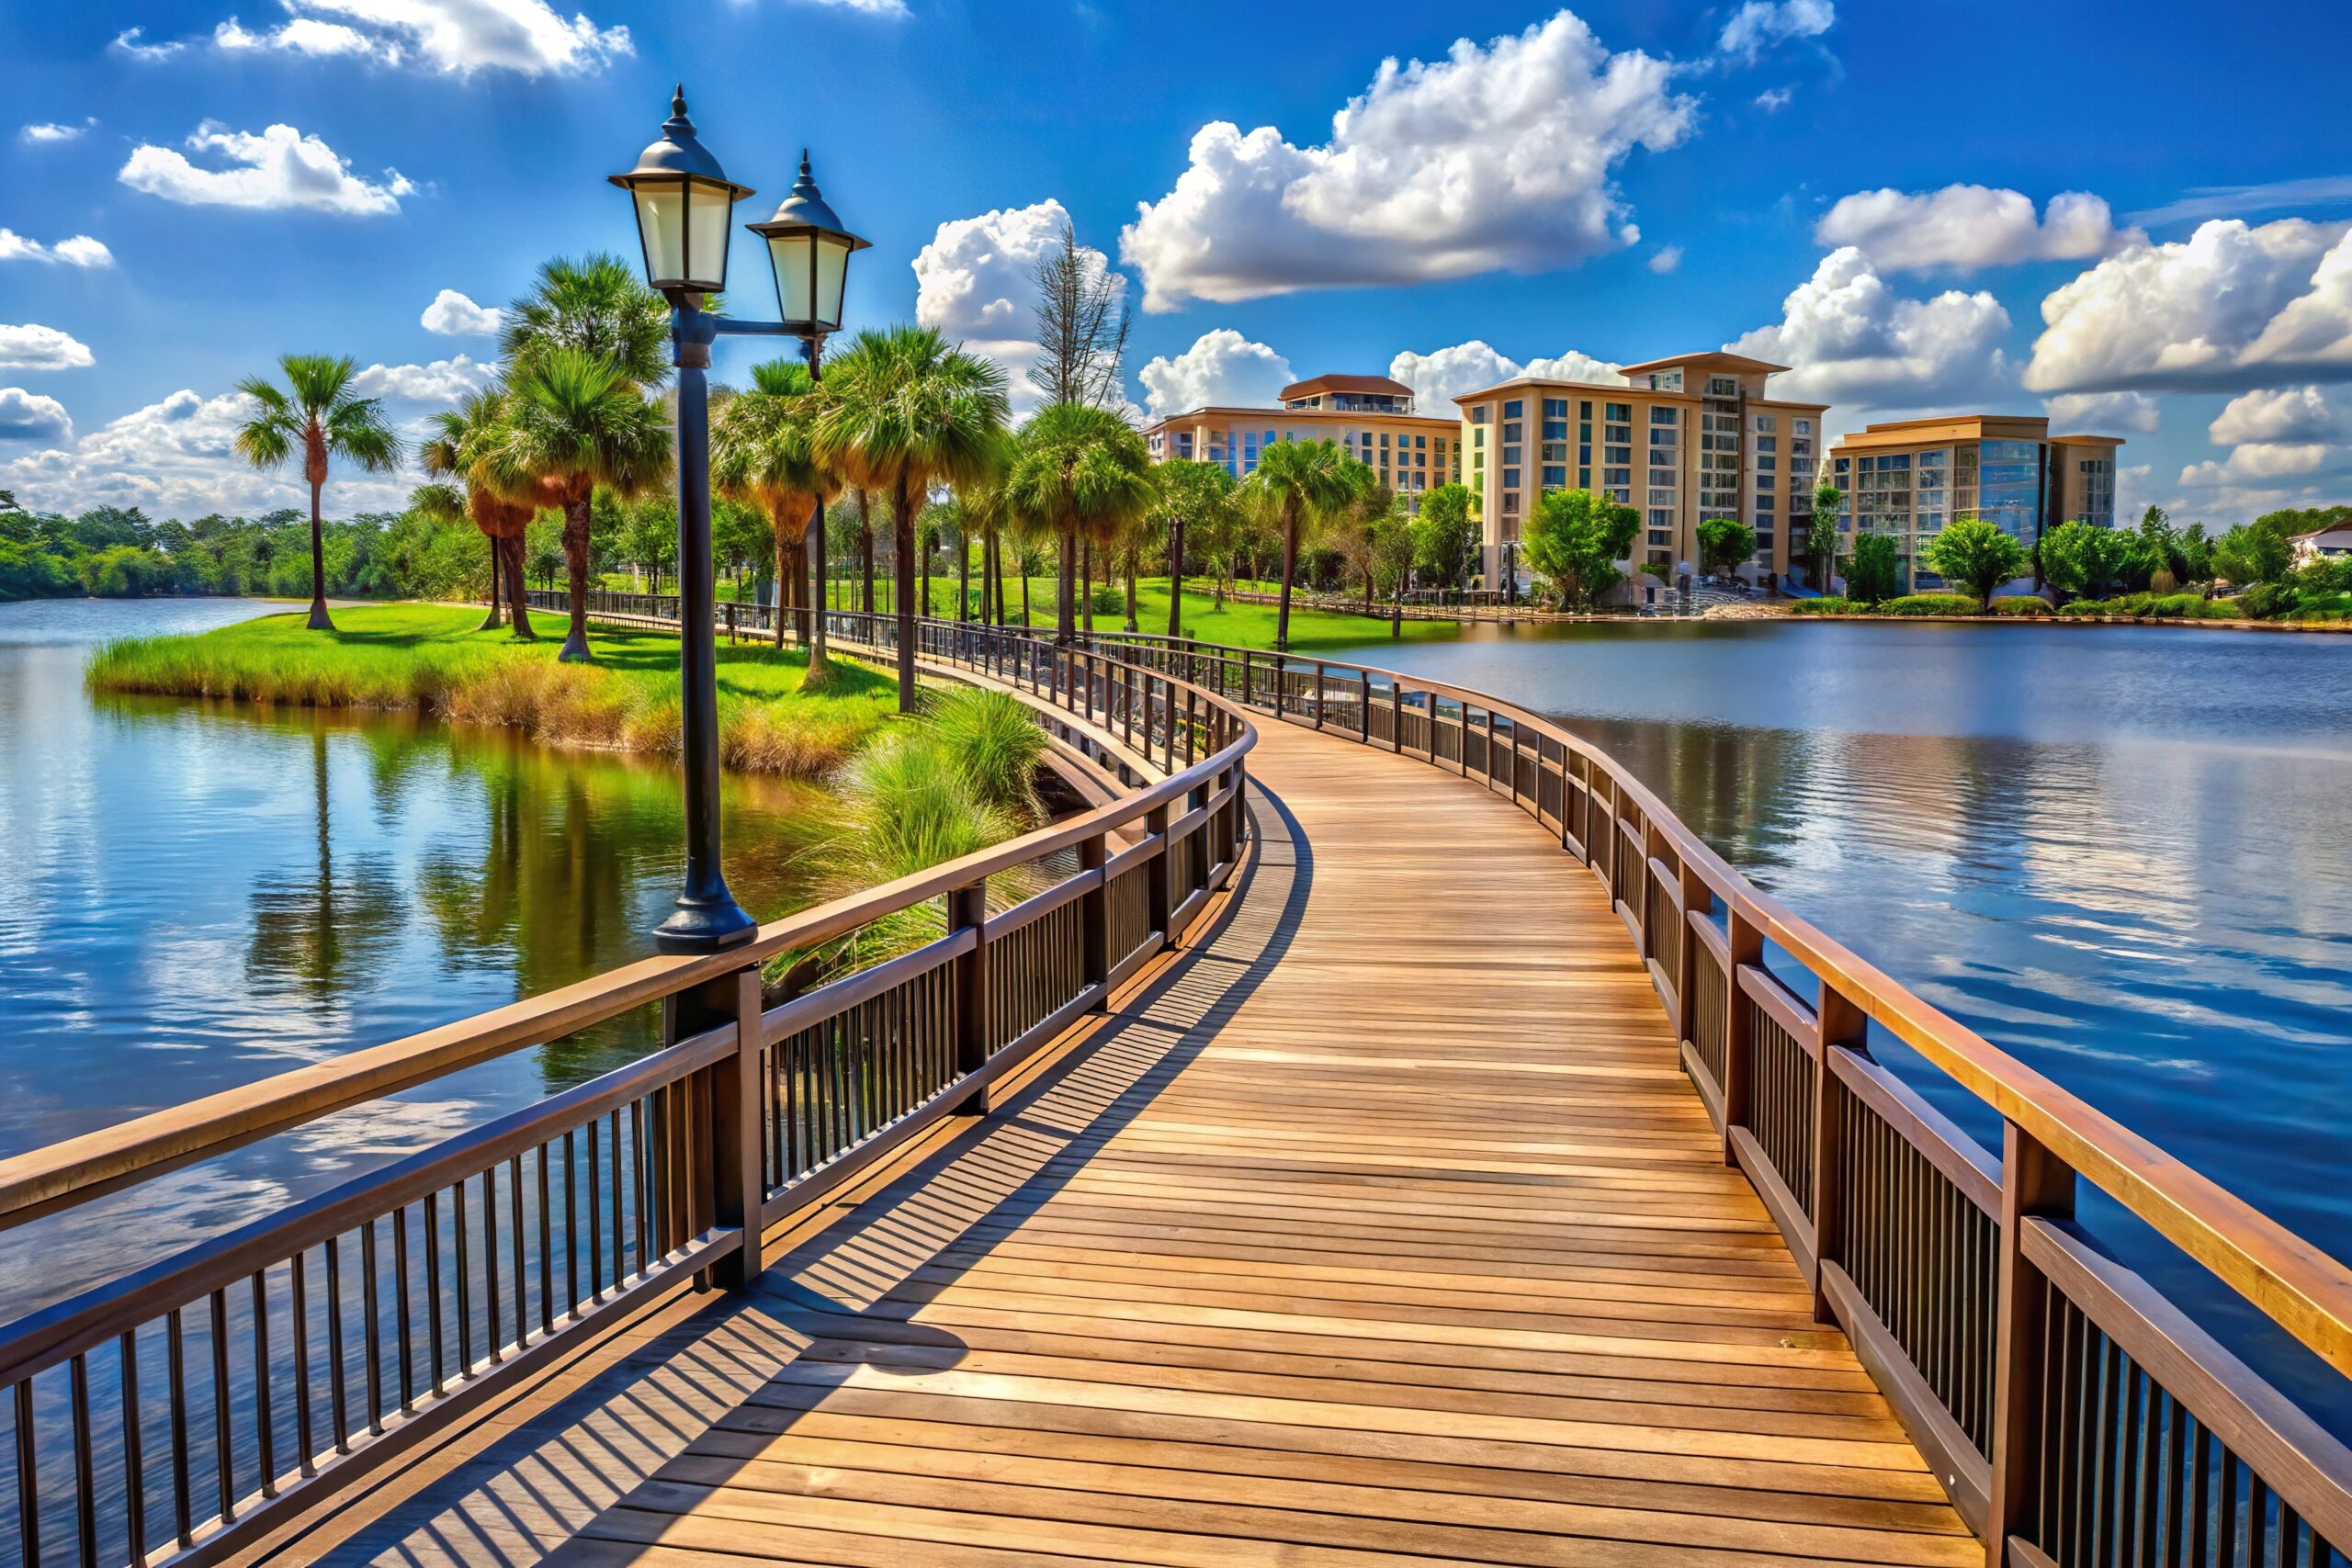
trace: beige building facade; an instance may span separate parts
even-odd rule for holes
[[[1696,527],[1702,519],[1728,516],[1747,524],[1757,532],[1757,553],[1736,573],[1754,581],[1789,571],[1792,530],[1809,521],[1826,406],[1772,398],[1768,380],[1787,367],[1727,353],[1702,353],[1627,366],[1621,383],[1577,382],[1525,377],[1458,397],[1464,480],[1474,493],[1482,526],[1482,570],[1488,583],[1517,566],[1517,547],[1544,492],[1570,489],[1592,490],[1639,512],[1644,519],[1631,558],[1669,582],[1701,564]]]
[[[2045,417],[1968,414],[1872,424],[1838,439],[1829,449],[1827,477],[1841,491],[1840,533],[1883,533],[1896,539],[1899,581],[1907,591],[1940,589],[1943,581],[1921,563],[1921,553],[1946,524],[1957,517],[1976,517],[1996,524],[2030,550],[2046,528],[2077,519],[2103,528],[2114,526],[2117,456],[2122,438],[2090,434],[2051,435]]]
[[[1425,491],[1460,478],[1460,427],[1456,420],[1417,415],[1411,389],[1384,377],[1330,375],[1315,378],[1283,389],[1277,408],[1209,406],[1165,416],[1142,427],[1152,460],[1183,459],[1218,463],[1239,480],[1254,470],[1264,447],[1282,440],[1332,440],[1369,467],[1415,513]]]

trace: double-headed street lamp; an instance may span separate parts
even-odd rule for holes
[[[674,910],[656,931],[657,947],[666,953],[715,952],[751,940],[756,924],[729,891],[722,871],[707,373],[716,335],[797,336],[814,369],[822,338],[841,326],[848,256],[868,243],[844,229],[818,191],[804,151],[797,182],[770,222],[746,226],[767,242],[782,320],[759,321],[713,316],[701,309],[704,298],[724,288],[733,206],[754,192],[728,179],[716,158],[696,139],[680,86],[673,98],[672,116],[629,173],[609,176],[633,197],[648,283],[670,300],[676,386],[676,447],[682,702],[686,871]]]

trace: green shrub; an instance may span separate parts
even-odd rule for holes
[[[1124,615],[1125,611],[1125,598],[1124,589],[1114,584],[1098,584],[1093,591],[1091,601],[1093,614],[1098,616],[1108,615]]]
[[[1845,598],[1825,596],[1797,601],[1792,607],[1792,614],[1803,615],[1834,616],[1855,614],[1864,608]]]
[[[2197,593],[2176,593],[2156,595],[2152,598],[2149,613],[2161,618],[2199,618],[2203,612],[2203,600]]]
[[[1998,598],[1991,607],[1994,614],[2000,616],[2015,618],[2046,617],[2052,613],[2048,603],[2037,594]]]
[[[2057,613],[2062,616],[2094,618],[2106,616],[2115,613],[2109,602],[2086,599],[2078,599],[2067,602],[2060,606]]]
[[[1969,595],[1954,593],[1917,593],[1896,598],[1877,605],[1874,613],[1902,616],[1974,615],[1980,612],[1979,603]]]
[[[2271,619],[2291,615],[2299,606],[2299,597],[2294,588],[2288,584],[2257,582],[2243,590],[2237,601],[2241,613],[2251,619]]]

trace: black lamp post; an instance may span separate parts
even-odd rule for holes
[[[719,318],[701,310],[703,299],[724,288],[733,205],[753,192],[730,181],[695,136],[680,86],[673,98],[671,118],[631,171],[609,178],[633,197],[647,280],[671,302],[673,364],[677,370],[676,434],[682,705],[686,870],[673,912],[655,932],[658,949],[668,953],[713,953],[751,940],[756,924],[728,890],[722,869],[707,374],[712,343],[720,333],[800,336],[814,364],[816,340],[839,326],[848,254],[867,243],[848,233],[817,195],[804,153],[799,184],[772,223],[752,228],[768,239],[780,303],[808,302],[808,314],[775,322]],[[820,221],[792,211],[803,186]]]

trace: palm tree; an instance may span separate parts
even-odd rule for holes
[[[1080,403],[1056,403],[1040,410],[1022,431],[1007,483],[1012,505],[1053,529],[1058,541],[1057,640],[1067,645],[1075,639],[1077,625],[1074,574],[1081,538],[1090,544],[1113,540],[1149,509],[1159,493],[1144,438],[1119,413]]]
[[[765,512],[775,532],[778,587],[775,642],[783,646],[786,608],[798,612],[810,602],[809,564],[811,547],[822,550],[822,508],[841,488],[837,473],[815,459],[813,434],[820,387],[806,365],[780,359],[753,367],[753,389],[731,399],[713,424],[713,479],[722,491]],[[799,635],[810,638],[809,680],[815,681],[824,661],[821,615],[815,616],[814,637],[803,622]]]
[[[496,486],[494,460],[505,437],[505,398],[494,388],[465,398],[457,409],[435,414],[430,422],[433,433],[419,449],[422,465],[438,482],[422,486],[413,494],[413,503],[428,514],[451,522],[462,517],[472,522],[490,542],[492,564],[491,612],[481,630],[498,626],[502,577],[517,638],[536,639],[528,615],[524,561],[525,534],[537,513],[528,491],[502,491]]]
[[[1188,536],[1214,558],[1225,548],[1235,507],[1235,479],[1224,466],[1178,457],[1159,466],[1160,489],[1154,513],[1166,533],[1170,600],[1169,637],[1182,636],[1182,597]],[[1222,607],[1222,574],[1216,577],[1217,606]]]
[[[1288,626],[1302,525],[1318,526],[1345,510],[1361,492],[1371,470],[1329,440],[1298,442],[1285,439],[1261,450],[1258,466],[1242,487],[1253,500],[1279,522],[1283,539],[1275,650],[1286,652]]]
[[[828,369],[825,402],[817,418],[818,459],[838,467],[848,482],[888,493],[896,541],[898,658],[900,710],[910,713],[915,704],[914,525],[926,493],[934,482],[956,487],[986,479],[1000,466],[1007,413],[1003,375],[994,365],[950,345],[935,328],[901,326],[861,332],[845,355]]]
[[[626,498],[643,494],[666,478],[671,464],[671,435],[666,419],[616,365],[580,348],[560,347],[539,353],[513,368],[505,434],[487,463],[486,477],[510,494],[531,489],[542,503],[561,509],[570,591],[570,626],[559,661],[587,661],[591,657],[586,633],[586,602],[592,498],[600,485]]]
[[[288,385],[284,390],[263,377],[248,378],[238,389],[258,403],[258,412],[239,429],[234,438],[235,450],[259,470],[276,469],[300,451],[311,495],[311,528],[313,595],[308,623],[309,629],[334,630],[325,602],[321,498],[332,457],[339,457],[370,472],[390,472],[399,468],[402,448],[377,399],[356,397],[352,389],[356,363],[347,356],[287,355],[278,362]]]
[[[616,366],[626,378],[649,390],[658,388],[669,378],[670,308],[661,296],[643,283],[637,266],[610,254],[593,254],[579,258],[556,258],[542,265],[533,292],[511,302],[501,333],[501,349],[510,361],[521,362],[556,347],[573,347]]]

